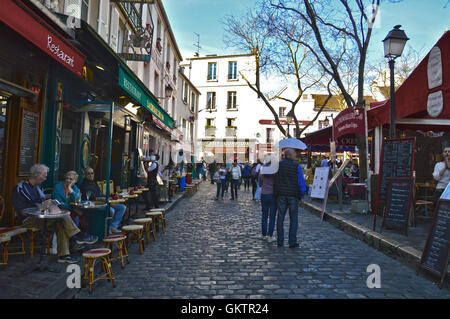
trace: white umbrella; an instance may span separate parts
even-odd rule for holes
[[[307,149],[307,145],[300,140],[296,138],[286,138],[288,139],[284,139],[278,142],[277,146],[280,148],[290,148],[303,150]]]

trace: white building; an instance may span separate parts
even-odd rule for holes
[[[214,157],[218,162],[224,161],[229,162],[236,159],[240,162],[249,161],[253,162],[271,152],[271,146],[284,137],[276,125],[271,111],[257,95],[247,84],[242,75],[251,83],[255,84],[255,60],[252,54],[219,56],[215,55],[190,58],[183,65],[185,73],[201,93],[197,118],[197,149],[196,156],[199,160],[202,157],[210,160]],[[315,109],[315,102],[312,95],[306,93],[296,107],[295,114],[301,127],[313,119],[316,113]],[[287,129],[286,115],[290,109],[290,104],[280,99],[270,101],[283,125]],[[331,113],[338,113],[332,109],[322,113],[316,122],[303,133],[311,132],[318,129],[319,123],[324,126],[327,121],[331,125]],[[291,99],[297,93],[287,90],[281,95]],[[295,124],[291,123],[289,129],[291,136],[295,136]],[[278,83],[272,88],[268,87],[268,83],[262,83],[262,89],[277,89]]]

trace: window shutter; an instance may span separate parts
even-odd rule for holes
[[[100,0],[99,9],[98,30],[98,34],[106,41],[104,42],[108,42],[108,29],[109,9],[109,0]]]
[[[79,19],[81,19],[81,14],[82,0],[66,0],[65,2],[64,13],[67,15],[75,17]]]
[[[118,42],[119,22],[119,13],[118,11],[114,6],[111,11],[111,21],[110,28],[111,26],[110,35],[110,45],[112,49],[116,52],[118,52]]]

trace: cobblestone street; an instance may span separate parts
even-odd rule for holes
[[[275,242],[269,243],[260,237],[260,202],[251,200],[251,191],[240,190],[238,201],[230,201],[228,192],[223,201],[214,201],[216,186],[207,182],[201,184],[198,192],[192,197],[183,200],[166,215],[167,223],[166,233],[158,232],[156,240],[147,245],[143,255],[139,255],[137,244],[130,245],[131,260],[123,271],[116,262],[113,266],[117,287],[113,288],[111,282],[103,281],[94,283],[94,291],[90,295],[85,287],[76,294],[76,298],[278,298],[286,299],[295,298],[450,298],[449,288],[438,289],[437,285],[416,274],[414,270],[405,266],[350,236],[326,222],[322,222],[310,212],[300,209],[299,214],[298,248],[288,248],[286,236],[285,247],[278,248]],[[381,269],[381,288],[368,289],[366,282],[369,274],[366,270],[369,264],[378,264]],[[285,236],[290,222],[287,215],[285,222]]]

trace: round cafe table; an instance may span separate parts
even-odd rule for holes
[[[83,202],[81,203],[70,203],[71,208],[78,209],[82,211],[84,216],[86,216],[87,220],[87,228],[88,226],[87,232],[92,235],[98,236],[100,240],[104,238],[107,231],[106,226],[106,220],[108,213],[106,209],[107,205],[106,203],[99,204],[94,202]]]
[[[62,210],[58,213],[51,213],[48,211],[42,211],[37,208],[28,208],[23,210],[24,213],[32,217],[35,217],[43,220],[43,224],[41,236],[41,253],[39,262],[33,270],[42,271],[48,270],[49,271],[56,272],[56,270],[48,265],[48,262],[45,260],[47,255],[45,251],[46,251],[46,245],[47,221],[50,219],[57,219],[65,217],[70,215],[70,211],[66,210]]]

